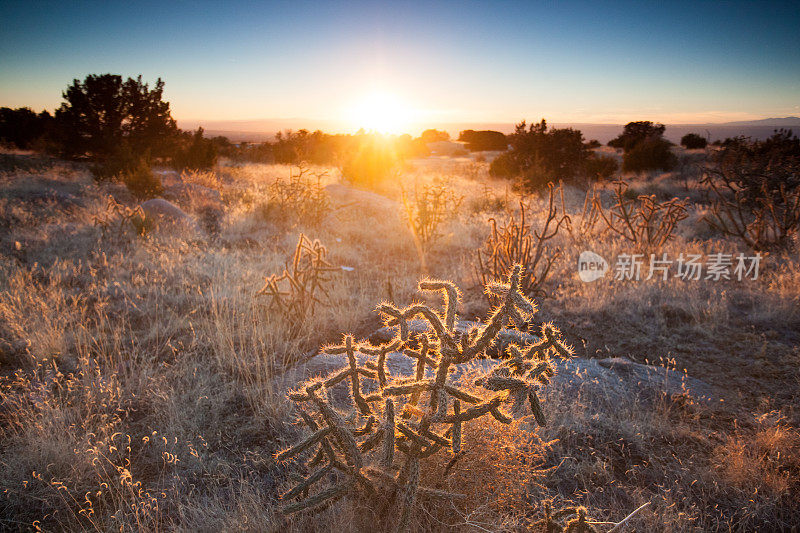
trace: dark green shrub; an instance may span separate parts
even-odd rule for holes
[[[761,141],[743,137],[728,139],[723,143],[723,148],[714,155],[710,171],[719,171],[733,187],[742,191],[741,197],[750,205],[759,203],[759,199],[765,196],[776,199],[781,188],[792,191],[800,187],[800,139],[789,130],[781,129],[765,140]]]
[[[105,158],[99,163],[92,166],[91,170],[96,180],[101,181],[119,180],[124,183],[130,192],[138,199],[152,198],[163,193],[163,188],[160,181],[152,172],[148,154],[142,155],[135,155],[129,146],[122,144],[113,153]]]
[[[429,143],[443,141],[450,141],[450,135],[445,131],[438,130],[434,129],[428,129],[423,131],[421,135],[422,142]]]
[[[624,154],[623,159],[623,171],[628,172],[641,172],[651,170],[661,170],[668,171],[675,167],[677,163],[677,159],[671,150],[671,143],[660,137],[652,137],[638,143]]]
[[[650,138],[662,138],[666,127],[662,124],[655,124],[649,121],[638,121],[636,122],[630,122],[625,126],[622,134],[608,142],[608,146],[616,148],[622,148],[626,153],[633,149],[638,144]]]
[[[518,162],[511,152],[507,152],[500,154],[492,160],[489,168],[489,172],[491,176],[503,178],[512,178],[519,175],[520,169]]]
[[[139,200],[151,198],[161,195],[163,192],[163,187],[159,179],[153,173],[147,161],[142,157],[133,167],[122,173],[121,179],[131,193]]]
[[[708,142],[707,139],[695,133],[688,133],[681,138],[680,144],[687,149],[702,149],[706,148]]]
[[[125,144],[138,153],[148,152],[157,157],[171,153],[177,129],[176,124],[170,113],[169,103],[162,100],[164,84],[160,78],[152,89],[140,78],[123,80],[119,75],[105,74],[101,75],[88,75],[83,82],[75,79],[63,94],[64,102],[56,112],[54,124],[54,138],[59,144],[61,154],[67,157],[82,157],[87,155],[96,161],[104,159],[116,152],[121,144]]]
[[[203,128],[199,128],[193,135],[192,133],[190,140],[184,141],[184,145],[179,148],[173,158],[173,166],[178,169],[183,170],[204,170],[212,168],[217,163],[218,153],[217,147],[213,139],[203,137]]]
[[[135,155],[132,149],[126,144],[122,143],[116,147],[116,149],[100,159],[89,168],[97,181],[109,181],[122,178],[123,174],[127,173],[135,169],[143,157]]]
[[[465,130],[460,133],[458,140],[466,143],[467,150],[474,151],[503,151],[507,149],[508,145],[507,136],[500,132],[489,130],[478,131],[472,130]]]
[[[36,114],[29,108],[24,108],[12,109],[4,107],[0,109],[0,142],[11,144],[21,149],[27,149],[32,147],[34,143],[44,135],[46,130],[50,125],[52,121],[51,115],[46,111]]]
[[[585,161],[588,156],[588,151],[583,142],[583,137],[580,131],[569,128],[548,130],[545,119],[539,123],[528,126],[525,121],[518,124],[514,133],[509,137],[511,150],[495,159],[490,168],[490,173],[495,176],[512,177],[520,177],[522,189],[533,190],[546,186],[549,182],[561,179],[568,181],[583,174]]]
[[[593,139],[585,143],[585,145],[588,149],[592,149],[601,147],[601,143],[597,140]]]
[[[603,180],[605,179],[609,179],[620,169],[617,160],[613,156],[593,155],[585,161],[585,174],[589,177]]]
[[[746,244],[756,250],[787,246],[800,227],[800,139],[792,134],[791,130],[779,130],[767,140],[757,141],[742,137],[726,140],[723,148],[714,154],[711,164],[706,168],[704,181],[709,187],[710,212],[704,219],[713,227],[728,235],[739,237]]]

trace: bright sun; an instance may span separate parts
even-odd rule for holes
[[[412,125],[413,111],[407,103],[391,93],[377,91],[367,94],[354,103],[347,113],[347,121],[353,128],[391,134],[406,133]]]

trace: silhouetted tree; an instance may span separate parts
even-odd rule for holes
[[[593,140],[588,141],[585,143],[587,148],[592,149],[601,147],[601,143],[597,140],[595,139],[591,139]]]
[[[460,133],[458,140],[466,143],[467,149],[471,151],[489,151],[506,150],[508,146],[508,141],[505,135],[499,131],[485,130],[478,131],[472,130],[465,130]]]
[[[203,137],[203,128],[199,127],[194,134],[186,134],[189,138],[182,142],[182,146],[177,149],[173,161],[173,166],[179,169],[185,169],[200,170],[212,168],[216,164],[218,156],[217,146],[214,140]]]
[[[520,177],[523,187],[536,190],[551,181],[556,181],[560,179],[569,180],[583,174],[585,162],[589,152],[583,142],[583,137],[581,131],[570,128],[547,130],[546,120],[542,119],[540,123],[528,126],[525,121],[516,125],[515,133],[509,136],[511,150],[495,159],[490,166],[490,173],[495,176]]]
[[[681,145],[688,149],[701,149],[706,148],[707,144],[707,139],[695,133],[688,133],[681,138]]]
[[[445,131],[438,130],[434,129],[428,129],[423,131],[421,135],[422,142],[428,143],[442,141],[450,141],[450,135]]]
[[[46,111],[37,114],[27,107],[15,109],[4,107],[0,109],[0,142],[10,144],[22,149],[27,149],[32,147],[35,141],[39,140],[45,133],[49,127],[52,120],[50,113]]]
[[[98,160],[110,157],[124,144],[135,153],[149,153],[155,157],[168,155],[173,146],[172,142],[177,132],[175,121],[171,116],[168,102],[162,101],[164,82],[159,78],[152,89],[142,81],[141,76],[123,81],[120,75],[104,74],[100,75],[88,75],[83,82],[75,79],[62,95],[65,100],[55,114],[57,137],[63,155],[69,157],[87,156]]]
[[[649,138],[660,138],[663,134],[666,127],[662,124],[655,124],[650,121],[639,121],[635,122],[630,122],[625,126],[622,134],[608,142],[608,146],[617,148],[621,148],[626,152],[630,151],[635,145]]]

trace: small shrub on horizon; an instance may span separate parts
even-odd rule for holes
[[[663,124],[657,124],[650,121],[637,121],[630,122],[624,126],[623,133],[614,139],[610,140],[607,145],[614,148],[623,149],[626,154],[637,145],[648,139],[655,138],[662,138],[666,128]]]
[[[707,139],[695,133],[688,133],[681,138],[680,144],[687,149],[705,149],[708,143]]]

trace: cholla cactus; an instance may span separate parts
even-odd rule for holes
[[[285,318],[296,328],[310,315],[314,313],[315,307],[328,297],[328,286],[331,282],[331,273],[340,270],[327,262],[327,249],[316,238],[313,242],[301,233],[298,240],[291,265],[287,265],[281,275],[272,275],[265,279],[265,284],[256,294],[270,297],[270,311],[276,311]]]
[[[530,531],[541,531],[544,533],[596,533],[597,529],[587,520],[587,511],[585,507],[565,507],[557,511],[553,511],[550,502],[546,502],[544,506],[544,517],[532,524]],[[566,520],[566,525],[561,523]]]
[[[325,353],[346,355],[348,363],[345,368],[326,377],[309,381],[290,393],[310,434],[298,443],[276,455],[279,461],[310,451],[310,459],[306,465],[310,473],[281,497],[287,502],[283,510],[288,513],[324,506],[348,494],[378,495],[382,498],[388,529],[399,531],[407,527],[411,510],[418,496],[453,499],[462,496],[419,486],[421,461],[439,452],[450,452],[456,459],[463,449],[463,435],[469,421],[488,415],[505,424],[513,420],[503,409],[509,403],[517,413],[528,404],[536,421],[544,426],[545,418],[537,392],[555,372],[549,357],[569,357],[573,350],[563,342],[557,329],[548,323],[541,327],[541,340],[531,345],[511,345],[507,358],[498,368],[475,381],[484,391],[468,391],[452,382],[451,369],[483,355],[509,320],[521,330],[536,311],[536,307],[520,290],[521,265],[515,265],[506,283],[493,283],[485,288],[501,302],[493,311],[487,323],[462,334],[456,330],[456,310],[460,296],[457,288],[448,281],[426,280],[419,282],[419,290],[441,292],[444,297],[443,313],[439,313],[421,303],[400,309],[386,302],[378,307],[387,326],[398,326],[399,333],[392,341],[380,346],[360,345],[350,336],[345,336],[342,345],[325,347]],[[394,351],[415,360],[416,372],[412,378],[391,375],[386,363],[388,354]],[[328,401],[328,390],[340,385],[349,387],[352,404],[352,411],[344,417]],[[415,336],[410,333],[410,321],[421,316],[429,327],[428,332]],[[317,485],[325,487],[311,494],[311,489]],[[336,478],[336,483],[325,482],[329,478]]]

